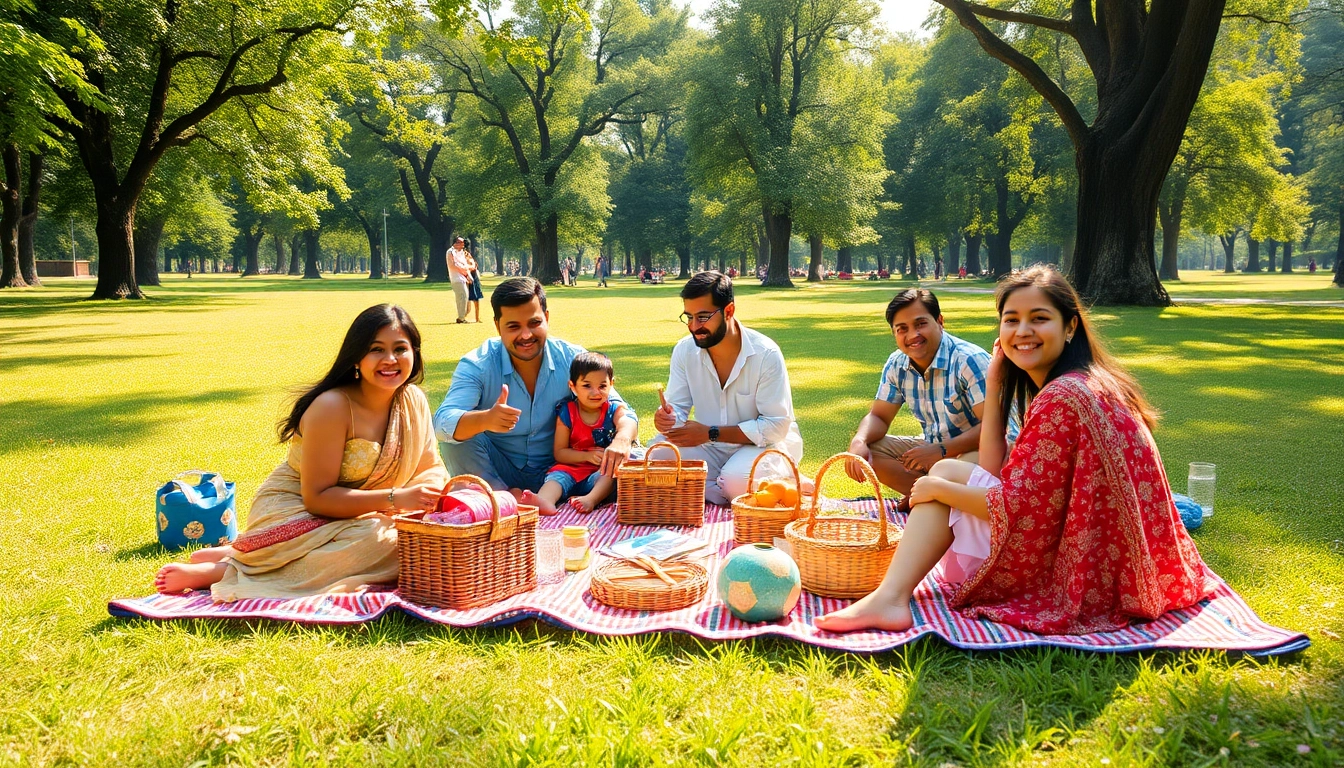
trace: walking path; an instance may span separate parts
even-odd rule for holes
[[[1267,304],[1272,305],[1329,307],[1344,308],[1344,300],[1294,300],[1267,298],[1203,297],[1173,295],[1171,300],[1176,304],[1192,303],[1196,304],[1253,305]],[[921,286],[936,290],[941,293],[993,294],[995,289],[957,286],[939,281],[921,282]]]

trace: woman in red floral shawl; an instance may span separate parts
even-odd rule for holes
[[[978,466],[948,458],[939,462],[911,490],[912,509],[901,543],[879,589],[846,608],[815,620],[818,628],[834,631],[874,628],[902,631],[914,623],[909,603],[915,586],[936,566],[954,589],[950,603],[968,613],[1043,634],[1079,634],[1112,630],[1196,603],[1212,591],[1212,579],[1179,519],[1151,431],[1156,416],[1135,383],[1101,345],[1070,284],[1051,267],[1037,266],[1001,281],[995,298],[1001,326],[989,372]],[[1026,415],[1022,431],[1005,463],[1004,416],[1014,403]]]

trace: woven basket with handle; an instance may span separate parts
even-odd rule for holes
[[[889,524],[878,479],[868,463],[855,454],[839,453],[822,462],[815,479],[815,493],[806,518],[793,521],[786,526],[785,535],[793,549],[793,556],[799,567],[803,589],[819,596],[837,598],[860,598],[872,592],[882,580],[892,559],[900,537],[899,531]],[[877,519],[842,516],[817,516],[821,485],[824,475],[833,464],[847,460],[856,460],[874,489],[879,513]]]
[[[739,546],[755,543],[772,544],[776,537],[783,537],[786,525],[802,515],[801,479],[797,466],[789,455],[777,449],[770,448],[761,452],[753,462],[748,478],[747,492],[731,500],[735,543]],[[793,475],[795,488],[799,491],[798,499],[792,507],[760,507],[752,503],[756,469],[762,459],[769,454],[777,454],[785,460]]]
[[[492,501],[491,519],[467,525],[448,525],[423,521],[423,511],[394,516],[398,537],[399,578],[397,587],[402,598],[421,605],[462,610],[486,605],[536,588],[536,531],[539,511],[536,507],[520,505],[516,516],[501,517],[499,505],[487,482],[471,474],[451,478],[443,493],[462,480],[478,485]]]
[[[676,446],[666,441],[655,444],[648,449],[642,461],[628,461],[617,468],[617,522],[625,525],[702,526],[704,522],[704,498],[708,464],[702,460],[683,461]],[[649,460],[653,451],[662,448],[672,449],[676,459]]]
[[[591,584],[591,592],[594,599],[608,606],[639,611],[661,611],[681,609],[696,603],[706,594],[709,581],[707,571],[701,564],[683,562],[658,564],[621,560],[609,560],[596,569]]]

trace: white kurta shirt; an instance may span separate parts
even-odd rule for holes
[[[684,423],[694,413],[695,420],[708,426],[738,426],[753,443],[760,447],[776,447],[786,442],[799,453],[795,460],[801,460],[801,436],[794,418],[790,383],[782,352],[774,341],[762,334],[746,327],[738,322],[743,344],[725,384],[721,384],[708,350],[697,347],[692,336],[683,337],[674,347],[671,357],[669,383],[664,396],[676,415],[677,423]]]

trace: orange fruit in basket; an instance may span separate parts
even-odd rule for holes
[[[773,507],[778,503],[779,497],[770,490],[768,486],[767,487],[754,493],[753,496],[754,500],[753,505],[759,507]]]
[[[774,505],[784,504],[787,495],[790,489],[789,484],[782,480],[771,480],[766,487],[766,491],[775,498]]]
[[[780,495],[780,505],[791,508],[796,506],[799,500],[799,491],[791,485],[786,485]]]

